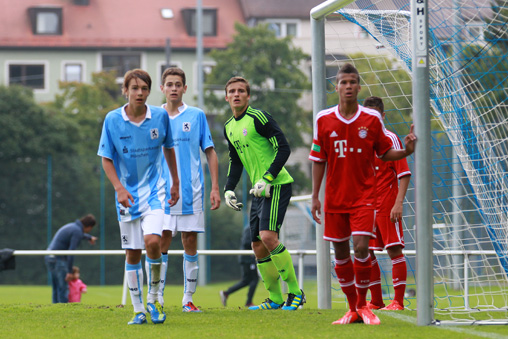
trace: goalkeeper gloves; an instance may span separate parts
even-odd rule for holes
[[[243,203],[239,202],[237,202],[237,200],[236,196],[234,192],[230,190],[224,192],[224,194],[227,207],[228,206],[236,211],[241,211],[242,207],[243,207]]]
[[[250,190],[250,194],[252,194],[256,197],[261,197],[270,198],[271,194],[270,195],[271,183],[274,179],[270,172],[266,172],[263,177],[262,179],[255,183],[253,188]]]

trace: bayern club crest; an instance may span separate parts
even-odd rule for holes
[[[243,135],[246,136],[247,136],[247,130],[245,127],[243,130]]]
[[[358,136],[363,139],[367,137],[367,133],[368,129],[365,127],[360,127],[359,129]]]

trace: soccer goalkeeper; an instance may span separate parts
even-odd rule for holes
[[[279,240],[278,236],[292,193],[292,185],[293,179],[284,167],[290,153],[289,145],[281,129],[269,113],[249,107],[250,86],[247,80],[241,77],[232,77],[225,86],[226,98],[234,115],[225,123],[224,134],[228,142],[230,163],[225,191],[226,205],[239,212],[244,205],[237,201],[234,190],[245,167],[253,184],[250,193],[254,195],[250,215],[250,223],[252,246],[265,287],[269,293],[269,297],[261,305],[248,307],[252,310],[270,310],[274,309],[295,310],[305,302],[305,295],[299,286],[290,254]],[[284,305],[279,276],[287,283],[289,292],[287,300]]]

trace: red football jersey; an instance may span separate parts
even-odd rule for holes
[[[376,188],[375,165],[376,154],[380,157],[392,148],[392,140],[388,137],[380,114],[374,110],[359,106],[356,114],[350,119],[345,119],[339,112],[339,105],[319,112],[315,121],[313,143],[309,159],[318,162],[327,162],[325,199],[324,206],[324,211],[330,213],[344,213],[356,208],[376,208]]]
[[[384,161],[376,157],[375,163],[377,186],[377,205],[376,207],[378,216],[389,216],[395,202],[398,192],[398,180],[403,177],[411,174],[406,158],[396,161]],[[390,131],[386,130],[387,135],[391,138],[394,149],[404,149],[401,142],[397,135]]]

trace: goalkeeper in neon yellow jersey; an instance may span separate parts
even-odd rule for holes
[[[248,81],[241,77],[233,77],[225,84],[226,100],[230,105],[233,115],[225,124],[224,134],[228,142],[230,159],[227,182],[225,188],[226,205],[239,212],[244,205],[238,202],[234,192],[244,166],[254,186],[249,192],[254,195],[250,215],[250,223],[252,246],[265,287],[269,293],[269,297],[261,305],[248,307],[252,310],[270,310],[274,309],[295,310],[305,302],[305,295],[299,287],[290,253],[277,237],[291,197],[293,179],[284,167],[290,153],[289,145],[282,131],[269,113],[249,107],[250,89]],[[279,277],[287,283],[289,292],[285,303],[283,298]]]

